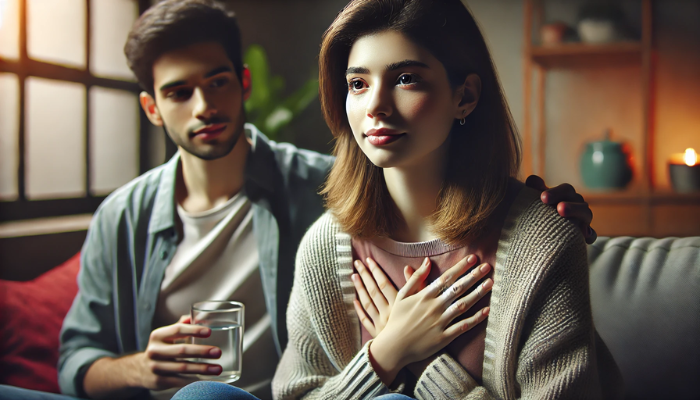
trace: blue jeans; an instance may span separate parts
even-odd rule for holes
[[[258,398],[243,390],[225,383],[209,381],[197,381],[184,387],[175,393],[171,400],[197,400],[201,399],[216,400],[259,400]]]
[[[77,400],[76,398],[68,396],[32,390],[5,385],[0,385],[0,400]]]
[[[203,381],[199,381],[190,384],[182,388],[173,396],[171,400],[196,400],[200,399],[217,400],[260,400],[254,396],[238,388],[219,382]],[[375,398],[375,400],[414,400],[412,398],[402,394],[386,394]]]

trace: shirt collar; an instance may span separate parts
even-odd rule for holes
[[[175,227],[175,183],[180,160],[179,152],[176,152],[174,156],[163,166],[161,172],[153,208],[151,219],[149,223],[149,233],[151,234]]]
[[[245,127],[246,136],[252,141],[250,150],[246,161],[245,174],[246,187],[255,186],[270,193],[274,193],[275,171],[276,162],[274,153],[271,146],[272,142],[252,124],[246,122]]]
[[[247,157],[245,169],[245,185],[249,192],[253,192],[251,186],[274,194],[275,159],[271,146],[271,141],[252,124],[246,123],[244,127],[246,136],[253,142]],[[180,163],[180,156],[178,151],[163,167],[154,203],[152,215],[149,225],[149,233],[153,234],[171,228],[175,227],[175,184],[177,173]]]

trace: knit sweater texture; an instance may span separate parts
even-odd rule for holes
[[[585,243],[578,229],[571,223],[560,217],[553,208],[539,201],[539,192],[523,187],[510,209],[499,239],[484,349],[483,382],[480,386],[456,360],[442,352],[417,379],[414,392],[407,394],[418,399],[582,399],[619,398],[622,392],[621,376],[609,352],[595,331],[592,320],[588,283],[588,269]],[[351,237],[342,231],[330,213],[325,213],[309,230],[302,241],[297,255],[295,276],[287,316],[289,340],[273,380],[273,396],[277,399],[368,399],[390,392],[373,369],[368,352],[371,340],[362,347],[359,320],[353,306],[355,291],[350,277],[353,272]],[[399,375],[395,391],[403,391],[405,374]]]

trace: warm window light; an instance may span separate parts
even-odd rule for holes
[[[5,0],[0,0],[0,28],[2,28],[3,23],[4,19],[5,9],[7,6],[7,1]]]
[[[684,161],[687,166],[694,166],[697,162],[697,154],[693,148],[687,148],[685,151],[684,157]]]

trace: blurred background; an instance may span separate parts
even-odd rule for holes
[[[700,0],[541,1],[533,0],[464,0],[479,22],[491,50],[506,95],[523,140],[525,157],[520,177],[536,172],[551,186],[568,181],[585,196],[594,213],[594,225],[600,236],[700,236],[700,167],[689,149],[700,151],[700,23]],[[151,168],[164,162],[175,150],[163,131],[150,125],[138,107],[139,88],[125,62],[123,46],[132,22],[152,3],[147,0],[0,0],[0,279],[28,280],[64,261],[80,250],[93,211],[110,192]],[[238,14],[246,57],[253,74],[253,97],[247,107],[249,118],[276,140],[287,141],[309,149],[330,153],[333,139],[323,120],[317,98],[317,57],[322,34],[345,4],[345,0],[230,0],[226,3]]]

